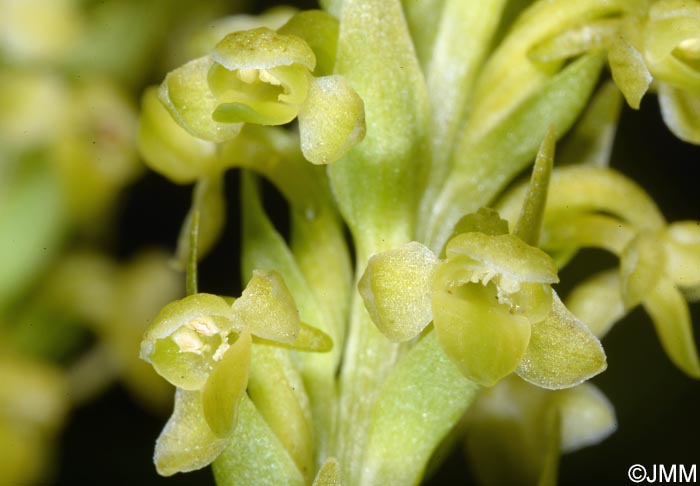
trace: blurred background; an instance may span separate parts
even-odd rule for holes
[[[212,25],[212,19],[241,12],[258,13],[280,2],[243,0],[0,0],[0,384],[0,484],[205,485],[214,483],[209,470],[161,479],[152,464],[153,445],[170,412],[172,391],[137,355],[142,332],[160,308],[183,293],[184,279],[169,263],[191,196],[191,187],[175,185],[144,167],[136,151],[136,131],[140,96],[146,86],[160,83],[166,72],[193,57],[192,39]],[[696,464],[700,455],[700,385],[674,368],[662,351],[648,317],[639,309],[615,327],[603,341],[608,356],[609,370],[592,380],[616,406],[619,431],[600,445],[563,457],[560,470],[560,484],[625,483],[632,464]],[[637,181],[652,195],[669,221],[700,218],[698,187],[699,148],[678,142],[663,125],[654,96],[647,96],[640,111],[623,110],[612,165]],[[227,174],[228,220],[224,236],[200,267],[200,288],[208,292],[235,295],[240,292],[237,198],[238,174]],[[562,273],[561,293],[566,293],[566,282],[577,281],[594,270],[614,265],[611,256],[592,251],[582,253]],[[428,484],[473,484],[473,480],[461,450],[456,450]],[[283,226],[285,206],[272,192],[267,202]],[[696,338],[700,333],[700,304],[691,306]],[[314,8],[314,1],[292,2],[297,7]]]

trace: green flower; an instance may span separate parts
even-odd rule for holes
[[[668,127],[681,139],[691,143],[700,144],[700,123],[695,115],[700,107],[700,3],[689,0],[657,0],[641,6],[619,4],[615,10],[618,15],[593,18],[561,32],[544,40],[531,51],[531,57],[541,63],[551,62],[592,50],[606,49],[613,79],[632,108],[639,108],[641,100],[650,88],[655,89],[658,94],[663,118]]]
[[[360,292],[371,317],[382,332],[392,341],[404,341],[414,338],[432,321],[442,348],[468,379],[485,386],[491,386],[514,371],[526,380],[543,387],[555,389],[576,385],[605,369],[605,356],[598,340],[563,305],[551,287],[558,280],[554,261],[545,253],[510,234],[489,234],[479,231],[470,231],[456,236],[448,242],[445,260],[439,260],[424,246],[416,242],[371,257],[359,285]]]
[[[197,138],[219,143],[229,140],[237,135],[244,123],[263,125],[284,125],[298,117],[302,151],[307,159],[313,163],[324,164],[338,159],[364,137],[364,106],[358,95],[340,75],[313,76],[317,60],[315,52],[306,41],[297,35],[276,32],[266,27],[230,33],[220,41],[209,55],[194,60],[169,73],[159,89],[158,96],[179,124]],[[297,16],[279,30],[298,24]]]
[[[593,247],[607,250],[620,258],[620,267],[595,275],[575,289],[567,300],[570,309],[589,326],[596,335],[603,336],[611,326],[637,305],[642,305],[651,317],[664,349],[671,360],[688,375],[700,378],[700,368],[686,296],[693,301],[700,291],[700,221],[667,223],[654,203],[644,191],[627,178],[610,169],[590,167],[562,167],[553,172],[550,193],[546,208],[541,246],[559,259],[560,266],[564,264],[582,247]],[[524,186],[506,196],[499,207],[509,220],[514,218],[525,190]]]
[[[223,451],[235,428],[240,403],[246,393],[253,342],[313,351],[328,351],[331,346],[330,339],[320,331],[301,323],[295,304],[281,277],[276,272],[257,270],[240,298],[233,301],[211,294],[199,293],[171,303],[164,307],[146,333],[141,348],[141,357],[150,362],[158,373],[178,388],[174,412],[156,443],[155,462],[159,473],[166,475],[197,469],[208,465]]]

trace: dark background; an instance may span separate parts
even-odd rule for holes
[[[618,420],[618,432],[601,444],[563,457],[560,467],[560,484],[628,484],[627,471],[631,465],[684,464],[688,467],[700,462],[700,383],[685,376],[671,364],[661,349],[650,321],[642,311],[637,310],[613,328],[603,341],[608,357],[608,371],[592,380],[615,404]],[[66,429],[60,437],[54,484],[61,485],[100,484],[105,486],[130,484],[149,485],[199,485],[214,484],[209,469],[162,479],[156,474],[152,461],[153,445],[167,417],[152,415],[134,403],[122,387],[115,385],[97,401],[73,411]],[[669,221],[700,218],[699,178],[700,148],[679,142],[662,123],[655,96],[646,96],[640,111],[624,110],[613,156],[613,166],[639,182],[657,202]],[[150,173],[132,187],[125,197],[119,220],[117,255],[126,257],[139,247],[155,244],[173,248],[182,219],[189,205],[190,188],[173,185],[158,175]],[[240,291],[237,260],[240,248],[238,241],[239,218],[236,212],[237,173],[227,175],[231,211],[225,235],[214,251],[201,265],[200,286],[208,291],[234,294]],[[438,474],[428,481],[430,485],[469,484],[474,483],[460,451],[455,451]],[[562,274],[562,280],[577,279],[581,268],[589,269],[611,262],[604,256],[592,252],[581,256],[586,262],[576,262]],[[700,304],[691,305],[697,344],[700,333]],[[313,7],[314,2],[302,2],[307,7]]]

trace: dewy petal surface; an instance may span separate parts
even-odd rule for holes
[[[532,333],[527,351],[518,367],[517,372],[520,377],[538,386],[549,389],[559,389],[575,386],[605,370],[607,366],[605,353],[599,341],[584,324],[568,311],[554,291],[552,290],[553,300],[551,313],[545,320],[532,326]]]
[[[392,341],[399,342],[411,339],[418,335],[432,320],[431,304],[433,275],[438,261],[434,254],[425,246],[416,242],[411,242],[400,248],[374,255],[370,258],[367,268],[358,285],[359,291],[364,300],[367,309],[373,321],[384,335]]]

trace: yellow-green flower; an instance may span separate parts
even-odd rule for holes
[[[203,140],[220,143],[235,137],[244,123],[263,125],[284,125],[298,117],[302,151],[307,159],[313,163],[324,164],[338,159],[364,137],[364,105],[358,95],[340,75],[313,76],[317,61],[313,48],[298,35],[276,32],[264,26],[254,29],[230,33],[217,44],[209,55],[191,61],[168,74],[160,87],[158,95],[176,121],[192,135]],[[295,21],[295,17],[279,30],[284,32],[285,27]]]
[[[370,315],[377,326],[390,340],[403,341],[415,338],[432,320],[442,348],[468,379],[485,386],[491,386],[514,371],[523,378],[542,387],[555,389],[576,385],[605,369],[605,356],[598,340],[563,305],[551,287],[558,279],[554,262],[546,253],[509,234],[489,234],[479,231],[471,231],[457,235],[448,242],[445,260],[439,260],[424,246],[416,242],[371,257],[359,287]],[[488,223],[491,229],[500,225]]]
[[[225,447],[236,425],[238,409],[247,388],[253,338],[259,343],[276,344],[303,350],[326,351],[331,347],[330,339],[320,331],[302,324],[295,304],[278,272],[257,270],[241,296],[231,303],[222,297],[204,293],[194,294],[165,306],[147,331],[141,346],[141,357],[150,362],[158,373],[178,388],[174,412],[156,443],[155,462],[159,472],[165,475],[197,469],[210,464]]]

